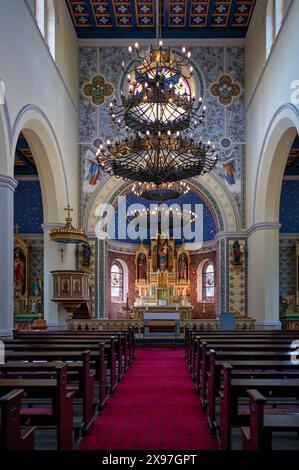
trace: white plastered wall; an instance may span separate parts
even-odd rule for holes
[[[0,78],[5,84],[5,103],[0,106],[0,177],[10,182],[14,175],[14,157],[16,145],[20,131],[24,133],[32,150],[40,177],[44,211],[45,251],[45,282],[44,286],[45,308],[45,317],[49,324],[56,325],[64,321],[64,313],[59,311],[56,305],[51,302],[52,286],[50,271],[57,268],[70,269],[76,267],[73,247],[67,247],[63,265],[61,264],[57,244],[49,240],[49,229],[65,220],[64,208],[69,202],[75,210],[74,223],[77,224],[78,156],[76,144],[77,122],[77,40],[71,25],[64,2],[56,1],[57,18],[56,31],[56,64],[54,61],[33,17],[31,9],[26,1],[11,0],[3,3],[0,18]],[[9,321],[2,325],[0,316],[0,330],[11,329],[13,322],[11,288],[2,296],[1,310],[7,312]],[[12,285],[12,246],[8,241],[7,247],[0,245],[2,261],[4,257],[4,250],[11,252],[6,258],[6,263],[11,263],[7,270],[9,281]],[[2,225],[4,238],[13,239],[13,225],[5,226],[5,221]],[[13,211],[13,198],[9,197],[9,211]],[[3,183],[3,192],[7,185]]]
[[[279,208],[282,179],[289,149],[299,129],[299,113],[298,106],[292,102],[292,82],[299,79],[299,70],[298,61],[294,59],[299,56],[298,27],[299,1],[288,2],[288,10],[270,54],[267,61],[265,43],[266,1],[259,0],[246,39],[246,79],[247,101],[247,154],[246,158],[247,214],[247,228],[249,232],[248,245],[248,314],[257,319],[258,326],[271,328],[279,325]]]

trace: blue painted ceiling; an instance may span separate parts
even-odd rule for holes
[[[210,209],[202,199],[197,194],[191,191],[189,193],[173,200],[165,201],[164,205],[170,207],[173,205],[178,205],[182,209],[195,211],[197,204],[203,205],[203,241],[214,240],[217,231],[214,217]],[[147,209],[152,209],[154,204],[160,205],[159,201],[149,201],[135,195],[131,192],[129,192],[126,197],[125,213],[122,215],[119,211],[119,207],[116,205],[115,212],[115,218],[111,219],[109,227],[115,229],[115,239],[124,242],[140,244],[140,239],[133,240],[128,237],[122,238],[119,234],[118,224],[126,225],[128,221],[125,215],[132,210],[132,205],[137,204],[142,204]],[[147,232],[147,236],[144,240],[145,244],[148,244],[150,240],[150,231],[148,228]],[[194,222],[191,226],[193,233],[196,227]],[[172,230],[170,227],[170,236],[174,235]],[[176,240],[176,244],[181,244],[181,240]],[[194,238],[187,241],[191,242],[194,241]],[[190,205],[190,207],[184,206],[185,205]]]
[[[285,171],[285,175],[299,175],[299,137],[297,136],[292,145],[287,162]]]
[[[240,38],[245,37],[252,15],[256,0],[160,0],[160,23],[162,27],[162,38]],[[155,24],[155,0],[65,0],[67,4],[75,29],[79,38],[152,38],[156,37]]]
[[[14,171],[15,175],[37,175],[37,171],[34,159],[30,148],[28,143],[23,134],[20,134],[16,147],[15,156],[15,160]]]

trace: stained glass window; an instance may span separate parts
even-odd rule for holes
[[[119,264],[115,262],[112,264],[111,271],[111,295],[112,301],[123,301],[123,270],[120,264]]]
[[[203,274],[203,296],[204,300],[213,301],[214,301],[215,285],[214,283],[215,279],[214,267],[213,263],[209,261],[204,267]]]

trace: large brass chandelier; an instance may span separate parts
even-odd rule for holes
[[[97,156],[99,163],[104,171],[116,177],[134,182],[133,191],[137,194],[148,199],[165,200],[175,198],[187,192],[188,185],[183,181],[209,172],[215,167],[217,156],[209,141],[206,143],[193,139],[192,132],[200,126],[204,120],[206,112],[202,97],[197,98],[191,91],[190,82],[194,70],[190,63],[191,51],[184,47],[180,54],[164,46],[160,39],[157,47],[151,47],[146,51],[141,50],[138,43],[128,49],[130,62],[126,68],[124,61],[121,66],[126,74],[126,88],[121,92],[120,103],[115,97],[110,104],[109,113],[113,122],[128,133],[126,138],[112,143],[109,139],[99,148]]]

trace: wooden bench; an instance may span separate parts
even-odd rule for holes
[[[125,339],[124,343],[125,353],[125,358],[128,358],[128,362],[130,363],[134,360],[135,356],[135,330],[134,326],[130,326],[126,329],[108,330],[79,330],[55,330],[37,331],[25,330],[27,331],[14,330],[14,338],[19,339],[24,339],[28,338],[32,339],[39,338],[44,338],[42,339],[51,338],[55,339],[62,338],[70,338],[82,340],[84,338],[88,340],[91,339],[98,339],[101,341],[102,336],[115,336],[122,335]]]
[[[113,336],[107,341],[93,343],[74,343],[64,344],[63,341],[60,343],[45,343],[47,342],[39,343],[14,343],[10,341],[5,341],[5,355],[8,352],[48,352],[82,352],[87,349],[91,351],[91,356],[97,363],[102,361],[102,359],[98,360],[96,357],[104,353],[107,360],[107,369],[110,373],[110,377],[109,381],[110,387],[110,392],[114,391],[117,385],[115,342],[117,341]]]
[[[67,372],[67,377],[68,381],[67,390],[75,392],[74,398],[82,400],[82,429],[86,432],[92,424],[94,420],[94,408],[93,404],[94,392],[94,372],[91,371],[90,366],[90,351],[84,351],[81,356],[83,361],[68,363]],[[0,378],[16,378],[20,379],[49,378],[55,378],[57,362],[33,362],[10,362],[0,365]]]
[[[194,380],[196,379],[198,364],[203,358],[203,350],[207,351],[208,349],[226,350],[230,349],[231,351],[235,350],[240,351],[254,351],[258,349],[266,351],[276,349],[277,351],[292,350],[293,339],[289,340],[280,338],[270,339],[266,338],[252,339],[242,339],[242,338],[226,340],[221,339],[208,341],[201,338],[196,337],[192,351],[191,358],[190,371]]]
[[[5,360],[9,363],[17,361],[27,361],[31,363],[35,361],[45,361],[53,363],[53,362],[60,361],[67,362],[70,370],[74,367],[72,363],[84,362],[84,351],[56,351],[58,350],[50,351],[46,350],[38,351],[30,351],[6,351],[5,356]],[[107,369],[107,362],[105,361],[104,350],[105,343],[99,343],[99,353],[95,352],[90,352],[89,356],[90,360],[90,368],[95,370],[94,380],[96,380],[98,384],[98,392],[96,400],[96,405],[98,409],[102,409],[109,396],[110,385],[108,388],[107,385],[106,373]]]
[[[220,430],[221,448],[228,451],[231,447],[231,430],[232,426],[246,426],[249,422],[249,415],[244,414],[238,415],[238,402],[240,397],[247,397],[247,389],[258,389],[261,393],[270,394],[274,397],[286,397],[298,400],[299,396],[299,379],[283,378],[238,378],[232,377],[232,367],[228,362],[223,365],[224,370],[223,385],[223,391],[220,392]]]
[[[257,360],[265,360],[269,359],[280,360],[290,360],[293,353],[288,343],[283,345],[269,344],[255,344],[247,345],[247,343],[243,343],[231,345],[226,343],[218,345],[213,343],[209,344],[202,342],[201,353],[198,353],[196,358],[195,373],[194,379],[195,381],[195,389],[202,394],[201,395],[203,406],[206,406],[207,374],[209,370],[209,356],[211,350],[216,351],[219,360],[250,360],[253,356]]]
[[[281,415],[270,414],[270,415],[265,414],[264,407],[268,400],[257,390],[253,389],[254,390],[246,390],[249,397],[250,417],[250,421],[249,426],[241,427],[243,446],[243,450],[271,450],[272,446],[272,436],[273,432],[299,432],[299,413],[289,413]]]
[[[20,420],[21,400],[24,393],[24,389],[14,389],[0,397],[1,422],[0,431],[0,450],[34,450],[34,439],[35,427],[27,428],[25,432],[22,431]]]
[[[237,374],[239,378],[254,378],[263,377],[267,376],[267,378],[299,378],[299,370],[298,366],[294,365],[292,361],[278,360],[255,360],[254,356],[252,356],[251,360],[239,361],[241,360],[230,361],[230,365],[233,367],[232,372],[234,378]],[[210,427],[213,432],[216,430],[217,425],[215,417],[216,411],[216,399],[221,389],[221,373],[223,370],[223,360],[216,360],[216,352],[210,349],[210,365],[208,375],[208,391],[207,395],[208,399],[208,419]]]
[[[185,357],[187,363],[190,367],[191,361],[192,348],[194,347],[195,339],[200,339],[204,341],[212,341],[220,339],[225,340],[229,340],[240,339],[245,340],[270,339],[278,339],[294,340],[299,338],[299,333],[295,331],[279,331],[275,330],[271,331],[257,331],[259,330],[249,331],[245,330],[245,331],[240,330],[236,331],[229,331],[225,332],[221,331],[214,331],[206,332],[202,330],[190,329],[186,329],[185,334]]]
[[[21,422],[27,424],[48,427],[55,427],[57,431],[57,450],[72,450],[73,412],[73,401],[74,391],[67,390],[67,366],[63,364],[56,366],[56,379],[20,379],[10,378],[0,379],[0,393],[6,393],[14,389],[20,389],[24,390],[24,396],[31,399],[32,404],[39,399],[47,399],[51,402],[51,406],[43,408],[22,407],[20,412]]]
[[[16,338],[13,340],[4,340],[5,344],[9,345],[26,344],[38,344],[42,343],[47,344],[66,344],[64,345],[73,344],[86,344],[96,345],[101,341],[105,341],[109,342],[113,338],[118,364],[118,379],[120,380],[123,374],[128,369],[129,361],[129,345],[126,332],[124,333],[119,333],[116,335],[104,334],[89,336],[91,335],[60,335],[48,335],[38,334],[31,336],[27,335],[23,338]]]

